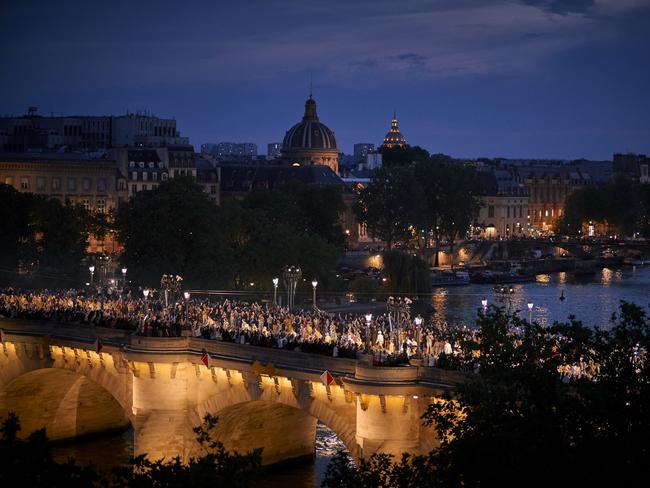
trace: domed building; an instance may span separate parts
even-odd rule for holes
[[[327,165],[338,175],[339,151],[334,134],[327,126],[320,122],[316,110],[316,103],[311,94],[305,105],[305,112],[302,120],[287,131],[283,141],[282,156],[287,164],[302,165]]]
[[[391,122],[391,128],[384,138],[383,146],[388,148],[397,147],[402,147],[406,146],[406,139],[400,131],[398,127],[398,121],[395,112]]]

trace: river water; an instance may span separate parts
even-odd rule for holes
[[[588,277],[577,277],[567,273],[537,276],[535,282],[512,285],[513,293],[506,297],[494,292],[493,285],[481,284],[435,289],[431,299],[435,318],[449,322],[471,325],[474,321],[482,300],[487,299],[489,304],[508,307],[512,310],[520,310],[523,317],[528,315],[527,303],[533,303],[532,319],[544,324],[565,320],[572,314],[587,325],[606,326],[622,299],[643,306],[647,311],[650,300],[650,267],[624,267],[599,271]],[[343,444],[331,430],[319,423],[317,428],[315,460],[313,464],[285,468],[275,471],[264,478],[264,485],[273,488],[311,488],[320,486],[328,463],[337,450],[344,449]],[[93,463],[101,469],[108,471],[113,464],[126,463],[132,452],[132,431],[128,430],[122,434],[54,447],[55,456],[62,461],[72,456],[82,463]],[[566,300],[559,300],[562,293]]]

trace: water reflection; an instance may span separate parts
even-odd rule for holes
[[[345,445],[334,432],[318,421],[316,432],[314,463],[291,467],[281,467],[264,475],[264,486],[271,488],[313,488],[321,485],[327,466],[335,454],[340,450],[347,452]],[[126,465],[133,453],[133,430],[129,429],[123,433],[89,440],[54,446],[52,451],[55,461],[64,462],[71,458],[76,459],[78,463],[83,465],[92,464],[103,472],[109,473],[113,465]]]
[[[555,321],[565,321],[571,314],[587,324],[607,326],[612,314],[617,311],[621,300],[625,300],[647,308],[650,301],[650,267],[625,267],[613,269],[606,268],[590,276],[577,276],[572,273],[564,273],[537,275],[535,282],[512,285],[513,293],[505,295],[495,293],[492,284],[473,284],[465,286],[436,289],[432,295],[433,315],[434,320],[445,321],[451,324],[464,325],[473,325],[482,300],[487,299],[489,305],[501,306],[512,311],[520,310],[522,318],[527,317],[527,303],[534,303],[533,319],[543,324],[551,324]],[[563,293],[565,300],[559,300]]]

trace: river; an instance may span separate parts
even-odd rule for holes
[[[435,289],[432,298],[435,318],[452,323],[472,324],[483,299],[487,299],[488,303],[508,307],[512,310],[521,310],[524,317],[528,314],[527,303],[533,303],[532,319],[544,324],[565,320],[572,314],[587,325],[606,326],[622,299],[647,308],[650,301],[650,267],[622,267],[614,269],[605,268],[592,276],[579,278],[567,273],[537,276],[535,282],[512,285],[513,293],[506,297],[494,292],[493,285],[481,284]],[[264,485],[273,488],[312,488],[321,485],[327,464],[338,449],[344,449],[343,444],[332,431],[319,423],[317,428],[315,460],[313,464],[280,469],[266,476]],[[83,463],[93,462],[100,468],[106,470],[113,464],[126,462],[132,452],[132,431],[128,430],[122,434],[55,447],[54,452],[58,459],[64,460],[71,455]],[[566,300],[559,300],[562,293]]]

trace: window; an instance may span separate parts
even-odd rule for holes
[[[158,177],[158,173],[154,172],[152,172],[151,176],[153,181],[157,181]]]
[[[13,186],[13,177],[11,176],[6,176],[4,179],[4,184],[11,186]]]
[[[107,182],[106,178],[99,178],[97,181],[97,191],[101,192],[105,192],[107,188]]]
[[[217,189],[216,185],[211,185],[210,189],[210,193],[213,194],[213,195],[217,193]]]
[[[68,191],[76,191],[76,178],[70,177],[67,181],[67,187]]]
[[[137,171],[133,171],[131,177],[132,180],[137,181],[138,179],[138,173]]]
[[[162,173],[161,177],[161,181],[162,180],[164,181],[168,179],[168,174],[166,173]]]
[[[495,214],[495,209],[493,205],[489,205],[488,208],[488,218],[494,218]]]
[[[46,187],[46,181],[45,177],[37,177],[36,180],[36,189],[39,191],[45,191]]]
[[[29,190],[29,177],[21,177],[20,182],[20,188],[23,190]]]
[[[142,179],[143,181],[147,181],[148,179],[148,172],[144,171],[143,173],[142,171]]]
[[[59,191],[61,188],[61,178],[59,177],[53,177],[52,180],[52,190],[55,191]]]
[[[129,167],[132,168],[136,167],[135,166],[135,162],[134,161],[130,161],[129,163]]]
[[[149,164],[149,168],[154,168],[154,162],[150,162]]]
[[[139,165],[140,168],[144,168],[145,167],[145,163],[144,162],[140,162]]]
[[[159,162],[158,164],[158,168],[162,168],[160,169],[164,168],[164,164],[163,162]]]
[[[98,212],[103,214],[106,210],[106,200],[104,199],[99,199],[98,198],[96,207]]]
[[[131,191],[134,195],[137,191],[137,186],[136,184],[132,184],[131,187]]]
[[[85,199],[82,201],[83,207],[84,205],[85,210],[90,211],[91,209],[91,203],[90,199]]]
[[[90,178],[83,178],[82,183],[82,187],[83,191],[87,192],[90,191],[92,182]]]

